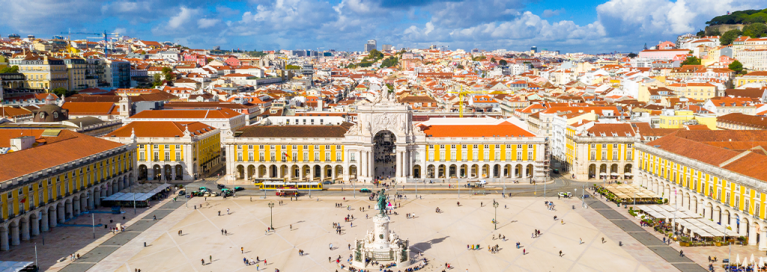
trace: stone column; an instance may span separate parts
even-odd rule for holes
[[[745,219],[744,221],[742,217],[740,219],[740,225],[736,220],[735,225],[738,226],[738,232],[739,236],[747,236],[747,229],[749,226],[745,224]]]
[[[730,212],[730,216],[728,224],[732,230],[732,231],[737,233],[737,223],[735,215],[731,210]]]
[[[758,231],[760,231],[759,235],[760,235],[758,250],[763,251],[767,250],[767,228],[763,227]]]
[[[29,221],[25,224],[22,222],[19,223],[21,234],[21,240],[25,241],[30,239],[30,230]]]
[[[100,206],[100,202],[101,190],[100,188],[95,188],[91,197],[92,197],[92,201],[94,205],[94,208]]]
[[[71,202],[65,202],[65,219],[69,219],[74,217],[73,202],[74,201],[69,201]],[[69,216],[66,216],[67,215]]]
[[[19,245],[20,243],[20,234],[19,232],[20,224],[16,224],[16,226],[10,228],[11,238],[11,245]]]
[[[0,230],[0,250],[4,251],[8,251],[9,249],[8,231],[7,229],[4,229]]]
[[[748,240],[748,245],[756,245],[757,243],[757,239],[758,235],[757,233],[758,229],[758,225],[754,223],[751,223],[749,227]]]
[[[402,170],[402,152],[400,151],[396,151],[396,159],[395,166],[396,164],[395,178],[398,178],[402,176],[401,174]]]
[[[57,207],[53,207],[55,208],[51,211],[50,209],[48,213],[49,217],[49,227],[52,228],[57,227],[57,221],[58,223],[57,216],[58,218],[57,212],[58,214]]]
[[[32,220],[30,221],[31,227],[31,234],[32,236],[36,236],[40,234],[40,218],[36,218],[38,219]]]
[[[46,232],[49,231],[49,226],[50,228],[49,222],[49,218],[48,207],[44,207],[44,209],[41,213],[41,230],[42,232]]]
[[[72,213],[72,217],[75,217],[75,215],[79,215],[81,213],[80,204],[80,200],[74,200],[74,197],[73,200],[73,207],[74,212]]]
[[[61,206],[57,206],[57,213],[56,213],[58,217],[58,223],[64,223],[65,219],[65,206],[63,205],[59,205]]]
[[[82,195],[80,199],[80,212],[82,213],[89,210],[88,206],[87,205],[87,200],[85,195]]]

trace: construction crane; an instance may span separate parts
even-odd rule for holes
[[[104,53],[106,58],[108,55],[108,53],[109,35],[115,35],[115,37],[119,38],[119,33],[108,33],[105,31],[102,33],[96,33],[78,32],[74,32],[68,31],[70,32],[61,32],[62,35],[66,33],[68,42],[70,41],[70,36],[74,34],[75,35],[98,35],[101,37],[86,37],[89,38],[94,38],[99,39],[103,38],[104,42],[105,42],[104,47]],[[86,48],[87,46],[87,39],[86,41]]]
[[[463,102],[465,96],[473,94],[488,94],[484,91],[476,91],[464,90],[464,85],[460,83],[460,91],[450,91],[447,93],[456,94],[459,96],[459,117],[462,118],[463,116],[464,109]]]

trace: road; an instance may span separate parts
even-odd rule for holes
[[[527,196],[525,197],[538,196],[540,197],[547,196],[555,197],[559,192],[569,192],[577,196],[583,189],[595,183],[595,182],[587,182],[577,181],[558,176],[554,180],[554,181],[546,185],[538,184],[534,185],[530,184],[517,184],[504,186],[489,183],[483,188],[468,188],[462,187],[458,190],[453,183],[450,189],[446,183],[419,184],[409,183],[404,185],[405,194],[417,194],[421,195],[440,194],[493,194],[510,193],[512,197],[519,196]],[[334,184],[324,186],[330,190],[310,192],[312,196],[353,196],[359,194],[367,194],[358,192],[360,188],[367,188],[375,191],[381,188],[370,184],[364,185],[355,184],[353,187],[348,184]],[[191,191],[195,191],[198,187],[204,186],[215,190],[218,178],[206,178],[206,179],[193,182],[185,185]],[[243,185],[246,190],[235,193],[238,196],[264,196],[264,192],[251,185]],[[402,193],[403,185],[397,185],[396,191]],[[266,192],[267,196],[273,195],[273,192]],[[390,192],[396,189],[390,188]]]

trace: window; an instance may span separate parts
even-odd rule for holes
[[[336,161],[342,161],[342,152],[338,151],[336,153]]]
[[[516,160],[519,161],[523,160],[522,159],[522,152],[520,151],[518,151],[516,156]]]
[[[533,161],[534,159],[533,152],[531,151],[529,152],[528,153],[528,161]]]
[[[445,159],[445,152],[444,150],[440,150],[440,161],[444,161]]]
[[[326,152],[325,155],[325,161],[327,162],[331,161],[331,154],[330,152]]]
[[[177,151],[175,155],[176,161],[181,161],[181,152]]]
[[[170,154],[167,150],[165,153],[164,151],[164,161],[170,161]]]
[[[456,152],[453,148],[453,150],[451,150],[450,158],[448,158],[452,161],[455,161],[456,159]]]
[[[270,161],[276,161],[276,153],[272,151],[270,154]]]
[[[320,153],[317,151],[315,151],[314,154],[314,161],[319,161],[320,159]]]
[[[167,145],[164,145],[165,150],[166,149],[169,149],[169,145],[165,144]]]
[[[475,149],[478,148],[478,145],[473,145],[474,150]]]
[[[266,159],[264,158],[265,156],[263,151],[259,153],[259,161],[263,161]]]
[[[484,160],[487,161],[490,159],[489,156],[489,152],[488,150],[484,150]]]

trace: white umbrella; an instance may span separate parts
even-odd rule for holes
[[[755,262],[754,256],[752,253],[750,260],[750,262],[752,265],[756,263]]]
[[[758,265],[760,268],[764,266],[764,262],[763,257],[760,257],[759,260]]]
[[[740,262],[739,254],[735,255],[737,256],[735,261],[734,265],[738,265],[742,262]]]

